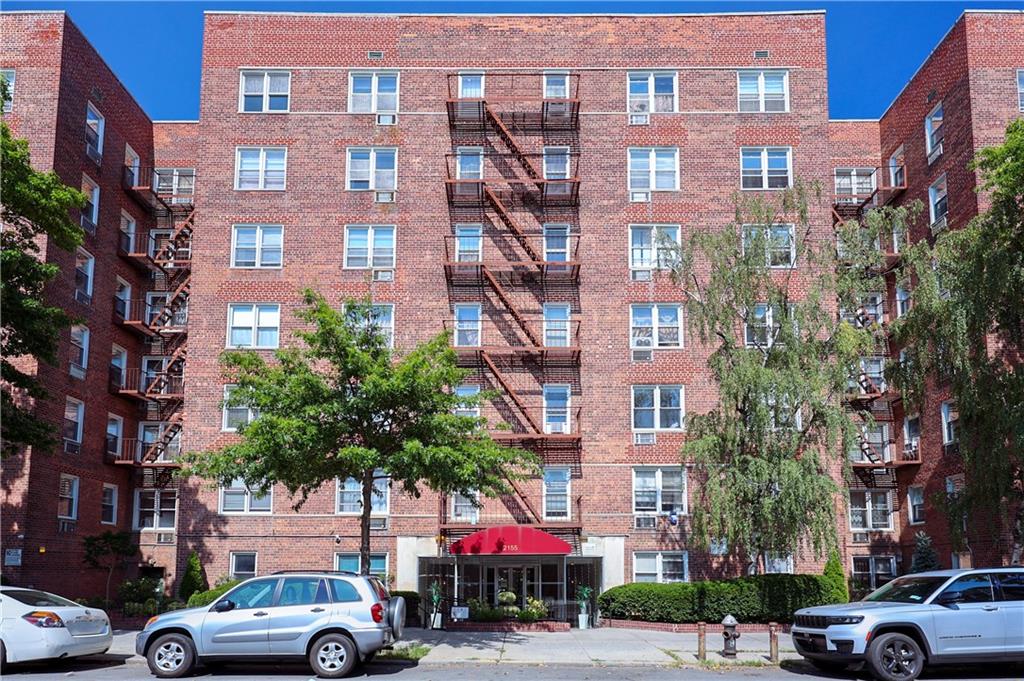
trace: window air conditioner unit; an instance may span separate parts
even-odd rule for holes
[[[635,516],[634,521],[634,525],[635,529],[656,529],[658,520],[656,516]]]
[[[97,165],[101,165],[102,161],[102,154],[96,147],[91,144],[86,144],[86,150],[87,156]]]
[[[75,377],[80,379],[84,379],[86,371],[85,368],[78,364],[71,361],[69,369],[71,375]]]
[[[635,432],[633,439],[634,445],[652,445],[656,444],[656,434],[652,432]]]
[[[163,532],[156,535],[156,542],[159,544],[173,544],[175,541],[175,537],[174,533]]]
[[[373,281],[390,282],[394,280],[394,270],[390,269],[375,269],[373,272]]]
[[[80,222],[82,228],[87,232],[91,234],[95,235],[96,231],[96,224],[88,217],[82,214]]]
[[[391,113],[384,113],[376,115],[376,125],[385,125],[392,126],[397,124],[397,114]]]
[[[568,432],[569,424],[567,423],[548,423],[547,426],[547,430],[549,434],[565,434]]]
[[[946,229],[947,225],[947,215],[943,215],[930,225],[930,229],[933,236],[937,234]]]
[[[649,269],[637,269],[631,271],[631,279],[634,281],[651,281],[653,277],[653,271]]]
[[[653,350],[649,349],[635,349],[631,351],[631,361],[636,362],[649,362],[653,361]]]
[[[645,113],[643,114],[630,114],[629,119],[629,125],[648,125],[650,121],[650,115]]]
[[[81,450],[81,444],[82,443],[67,439],[64,439],[63,444],[63,449],[65,453],[74,454],[79,454]]]
[[[380,203],[395,203],[395,191],[380,191],[375,193],[375,202]]]
[[[370,530],[388,530],[388,517],[371,517],[370,524]]]
[[[67,519],[60,519],[58,523],[58,533],[74,533],[76,529],[76,521]]]
[[[651,202],[651,192],[647,191],[641,191],[639,192],[630,192],[630,202]]]
[[[869,539],[867,532],[854,532],[853,535],[853,543],[868,543]]]

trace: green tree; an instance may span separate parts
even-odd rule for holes
[[[829,584],[829,592],[827,596],[829,603],[844,603],[849,602],[849,586],[841,558],[838,551],[832,550],[823,570],[823,575]]]
[[[762,569],[770,556],[791,555],[804,545],[819,555],[836,544],[836,471],[843,468],[864,420],[847,409],[844,399],[852,372],[883,336],[877,324],[859,324],[837,318],[836,303],[847,310],[856,310],[866,294],[880,287],[881,255],[872,245],[878,232],[907,214],[875,216],[868,226],[852,221],[839,227],[837,236],[818,234],[810,221],[811,204],[821,201],[816,188],[799,183],[773,200],[737,198],[735,222],[719,230],[699,230],[678,250],[673,275],[686,294],[690,334],[712,350],[708,364],[720,398],[710,412],[687,415],[688,439],[682,450],[684,461],[692,462],[700,484],[692,518],[693,539],[701,546],[722,538],[746,551],[753,570]],[[842,257],[837,259],[836,238],[843,244]],[[769,224],[779,229],[750,228]]]
[[[401,355],[390,350],[386,339],[370,321],[372,312],[367,304],[349,302],[342,312],[330,306],[322,296],[308,290],[303,294],[306,306],[298,314],[308,329],[295,332],[300,344],[276,351],[273,364],[252,351],[228,351],[222,359],[229,380],[237,386],[228,397],[228,404],[249,407],[259,416],[239,429],[240,441],[215,451],[189,453],[184,457],[190,473],[226,484],[239,477],[254,491],[267,492],[274,483],[284,485],[296,500],[297,509],[323,484],[354,477],[361,485],[361,570],[369,572],[370,524],[375,480],[387,479],[392,488],[419,497],[422,486],[443,493],[498,495],[509,491],[508,482],[537,472],[536,457],[523,451],[501,446],[488,437],[483,419],[453,413],[459,405],[473,406],[479,399],[455,395],[451,389],[464,381],[469,372],[459,368],[447,334],[441,334]]]
[[[115,569],[125,566],[138,552],[138,547],[133,543],[131,534],[127,532],[117,532],[107,531],[97,535],[83,537],[84,553],[84,561],[89,567],[107,570],[105,590],[105,601],[109,606],[111,579]]]
[[[909,572],[916,573],[942,569],[941,565],[933,545],[933,542],[930,536],[922,531],[918,531],[914,536],[915,546],[912,556],[912,560]]]
[[[0,456],[6,456],[27,446],[47,448],[54,444],[53,428],[34,415],[30,402],[44,397],[45,393],[32,372],[16,365],[16,359],[54,363],[60,331],[70,325],[72,320],[61,308],[47,305],[44,298],[44,288],[59,272],[59,266],[44,261],[42,246],[47,243],[69,252],[81,243],[83,232],[70,215],[70,211],[81,207],[87,198],[80,191],[65,185],[55,173],[35,171],[31,165],[28,145],[25,140],[15,139],[5,122],[0,122],[0,146],[2,150],[0,181],[0,221],[0,268],[3,274],[0,284],[0,307],[3,311],[0,336],[0,408],[4,416],[0,425]],[[0,79],[0,96],[6,97],[8,84]]]
[[[1012,534],[1011,563],[1020,565],[1024,551],[1024,372],[1020,371],[1024,348],[1024,122],[1022,118],[1008,125],[1004,144],[981,150],[972,165],[980,177],[980,191],[990,196],[991,206],[962,229],[940,233],[934,244],[922,240],[907,250],[899,276],[913,286],[910,312],[892,325],[895,341],[905,347],[905,361],[892,368],[891,378],[902,390],[907,406],[938,411],[939,405],[927,403],[928,387],[947,384],[959,414],[956,430],[967,484],[958,494],[938,499],[948,514],[954,547],[964,547],[964,518],[968,513],[976,527],[992,526]]]
[[[208,586],[204,577],[201,562],[197,551],[191,551],[188,557],[184,574],[182,576],[179,587],[179,599],[187,603],[192,594],[207,590]]]

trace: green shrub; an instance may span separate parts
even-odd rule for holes
[[[221,584],[212,589],[195,593],[189,598],[187,604],[189,608],[209,605],[218,600],[226,593],[239,584],[242,580],[233,580]]]
[[[187,606],[185,602],[178,600],[165,603],[163,609],[166,612],[178,610],[186,608]]]
[[[199,556],[196,551],[192,551],[189,555],[184,573],[182,576],[179,587],[179,598],[185,602],[195,593],[206,590],[208,586],[204,577]]]
[[[506,614],[501,607],[493,607],[485,603],[479,599],[472,598],[467,600],[467,605],[470,610],[470,620],[480,622],[497,622],[506,619]]]
[[[832,552],[824,567],[823,576],[830,586],[830,590],[827,596],[829,603],[845,603],[849,602],[850,598],[849,590],[844,568],[838,552]]]
[[[597,600],[602,616],[615,619],[676,623],[719,622],[727,615],[732,615],[742,623],[790,622],[795,609],[828,603],[832,585],[824,576],[808,575],[770,574],[745,577],[730,580],[664,584],[636,583],[615,587],[601,594]]]
[[[144,603],[147,599],[156,598],[159,585],[159,579],[155,578],[140,577],[134,580],[126,580],[121,583],[118,588],[118,594],[122,603]]]

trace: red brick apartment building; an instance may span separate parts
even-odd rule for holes
[[[495,389],[501,395],[484,409],[490,422],[509,424],[494,436],[538,452],[546,464],[543,475],[477,510],[469,500],[428,495],[415,501],[385,487],[376,504],[371,567],[402,588],[420,589],[436,577],[454,590],[457,542],[473,533],[519,539],[519,555],[458,557],[458,598],[493,598],[499,582],[521,593],[565,602],[581,582],[603,589],[623,582],[696,580],[740,573],[744,565],[725,547],[705,553],[686,544],[687,506],[697,498],[678,459],[686,414],[707,411],[717,399],[706,364],[709,351],[685,333],[685,299],[660,268],[655,239],[730,224],[737,191],[769,192],[800,177],[836,186],[837,200],[813,209],[814,230],[829,239],[836,216],[855,216],[876,203],[924,199],[932,214],[911,238],[964,225],[980,208],[967,162],[977,148],[1000,141],[1005,125],[1024,110],[1024,13],[966,12],[879,121],[829,121],[823,12],[652,16],[443,16],[209,12],[205,21],[200,121],[151,122],[63,13],[2,13],[2,67],[15,82],[7,120],[30,143],[36,165],[56,170],[70,184],[95,183],[99,193],[81,256],[46,252],[66,272],[51,293],[89,328],[62,339],[60,366],[37,368],[51,394],[38,408],[64,431],[63,451],[25,454],[3,465],[3,573],[7,578],[76,596],[97,593],[101,578],[81,566],[81,537],[110,527],[138,532],[142,570],[174,582],[190,551],[200,552],[210,580],[297,567],[358,568],[358,495],[347,480],[324,488],[296,512],[283,489],[264,497],[173,477],[177,451],[221,446],[250,414],[220,406],[226,390],[217,359],[226,346],[268,351],[290,341],[302,287],[314,287],[335,301],[369,295],[399,349],[447,328],[472,379],[459,390]],[[883,422],[852,455],[854,474],[840,535],[848,571],[869,586],[907,568],[915,531],[932,534],[945,562],[999,563],[1007,551],[1002,534],[972,533],[972,553],[952,555],[944,521],[930,506],[928,495],[958,485],[954,409],[939,385],[921,414],[909,416],[880,379],[882,357],[866,359],[856,402]],[[898,315],[899,291],[892,282],[861,315]],[[820,561],[800,555],[774,559],[772,570],[819,570]]]

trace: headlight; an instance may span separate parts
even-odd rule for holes
[[[159,619],[159,616],[154,616],[150,618],[149,618],[146,623],[143,630],[147,629]]]
[[[828,616],[826,619],[826,625],[849,625],[858,624],[862,622],[864,618],[863,616]]]

